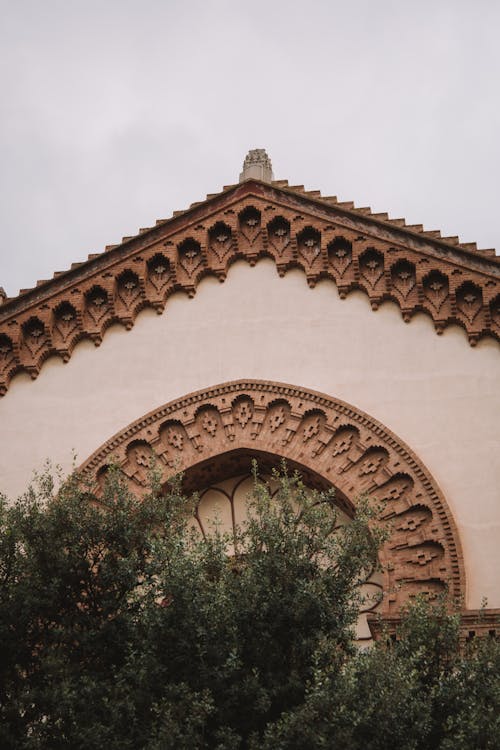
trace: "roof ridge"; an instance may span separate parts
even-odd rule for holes
[[[316,191],[298,192],[253,179],[240,184],[191,211],[175,212],[174,216],[133,237],[124,237],[122,245],[108,246],[104,252],[90,254],[88,260],[72,264],[70,271],[54,273],[53,280],[42,280],[24,295],[4,301],[0,308],[0,396],[5,392],[12,377],[21,370],[36,378],[45,360],[54,354],[67,361],[78,341],[86,337],[99,345],[110,323],[119,323],[131,329],[140,310],[148,306],[161,314],[171,294],[181,291],[193,297],[202,278],[209,274],[224,282],[231,264],[244,257],[251,266],[264,257],[273,259],[281,277],[290,269],[301,268],[311,288],[324,278],[334,282],[342,299],[355,290],[365,292],[374,311],[388,299],[398,305],[405,323],[418,313],[429,314],[439,335],[449,324],[462,326],[472,347],[485,335],[500,340],[500,259],[485,258],[483,253],[459,248],[456,238],[440,239],[439,232],[423,233],[412,231],[403,220],[383,221],[368,213],[368,208],[352,209],[350,204],[325,202]]]
[[[404,228],[412,233],[424,235],[435,238],[452,246],[471,252],[479,252],[487,255],[491,257],[498,257],[494,248],[478,248],[476,242],[461,242],[458,235],[447,236],[443,237],[440,230],[425,230],[423,224],[407,224],[405,218],[390,218],[387,212],[380,212],[374,213],[370,206],[364,207],[357,207],[353,201],[338,202],[337,197],[322,196],[320,190],[313,190],[307,191],[301,186],[278,185],[274,181],[272,185],[278,187],[285,187],[289,190],[300,193],[313,198],[317,198],[326,203],[333,203],[339,207],[358,213],[399,228]]]
[[[320,190],[305,190],[304,185],[289,185],[288,180],[274,180],[270,183],[271,187],[292,192],[353,213],[364,216],[376,221],[421,237],[436,240],[451,247],[491,259],[500,261],[500,256],[496,254],[495,248],[478,248],[476,242],[460,242],[458,235],[442,237],[440,230],[425,230],[422,224],[406,224],[405,218],[390,218],[387,212],[381,212],[373,213],[371,207],[357,207],[353,201],[347,201],[339,202],[336,196],[322,196]],[[211,200],[239,187],[240,183],[225,185],[219,193],[207,193],[205,200],[192,202],[186,209],[172,211],[172,215],[165,219],[156,219],[154,226],[139,228],[135,235],[123,236],[120,243],[106,245],[103,251],[95,253],[89,253],[86,260],[73,262],[68,269],[54,272],[52,278],[36,280],[34,286],[20,289],[18,295],[0,298],[0,306],[8,303],[50,282],[54,279],[68,272],[80,267],[86,263],[137,238],[149,232],[171,220],[179,217]]]

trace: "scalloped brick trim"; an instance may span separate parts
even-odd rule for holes
[[[288,385],[266,381],[243,380],[227,383],[196,392],[162,406],[129,425],[99,448],[80,469],[101,482],[109,464],[118,462],[136,493],[144,490],[153,456],[162,474],[162,482],[181,470],[198,487],[205,487],[220,479],[213,471],[231,476],[240,473],[240,454],[283,457],[293,466],[298,466],[310,486],[332,485],[336,487],[338,500],[348,512],[354,510],[358,497],[367,494],[383,505],[382,520],[391,525],[391,536],[381,555],[384,566],[384,614],[397,613],[407,599],[420,592],[433,597],[448,589],[454,598],[465,597],[465,574],[458,532],[444,496],[429,471],[407,445],[383,425],[349,404],[320,393]]]
[[[500,262],[473,249],[402,224],[321,197],[276,183],[268,185],[253,180],[230,188],[183,212],[177,212],[171,220],[162,221],[100,254],[90,255],[88,261],[37,285],[17,298],[7,299],[0,308],[0,396],[5,393],[13,375],[24,370],[36,379],[46,358],[56,354],[67,362],[80,339],[89,338],[98,346],[110,324],[120,323],[130,330],[139,311],[150,306],[161,314],[170,295],[180,290],[193,297],[202,277],[212,274],[223,282],[232,263],[243,257],[253,266],[261,257],[272,257],[281,276],[294,267],[302,269],[311,288],[323,277],[334,281],[342,299],[355,289],[366,293],[374,311],[386,300],[397,302],[405,322],[421,311],[432,317],[438,335],[452,323],[463,327],[473,347],[481,337],[490,336],[500,341]]]

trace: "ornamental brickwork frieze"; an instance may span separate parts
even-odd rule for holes
[[[471,346],[486,335],[500,340],[500,259],[489,251],[479,251],[473,244],[459,245],[457,238],[441,238],[438,232],[424,232],[420,226],[406,226],[402,220],[389,220],[387,215],[374,215],[367,209],[359,209],[299,188],[289,188],[284,181],[268,184],[250,180],[226,190],[154,226],[98,254],[30,290],[24,290],[18,298],[6,299],[0,307],[0,394],[4,394],[13,375],[22,370],[37,378],[44,361],[53,354],[67,361],[78,341],[89,337],[98,347],[108,326],[118,323],[130,329],[142,308],[151,307],[161,314],[171,294],[181,291],[193,297],[202,278],[211,274],[223,282],[233,261],[245,258],[252,266],[262,257],[272,258],[281,277],[291,268],[301,268],[311,288],[323,278],[334,280],[342,300],[353,290],[363,290],[375,311],[386,299],[397,303],[406,322],[421,311],[432,318],[437,334],[453,323],[464,328]]]
[[[283,457],[291,467],[299,468],[310,487],[335,486],[339,507],[352,515],[360,496],[367,495],[380,504],[382,521],[390,526],[390,537],[381,554],[384,571],[384,597],[382,611],[393,615],[408,598],[422,592],[433,598],[448,589],[454,598],[465,597],[465,582],[462,553],[454,522],[441,491],[427,469],[413,452],[388,429],[359,410],[339,400],[301,388],[263,381],[239,381],[225,384],[194,393],[159,408],[128,426],[95,452],[82,466],[82,471],[101,482],[111,462],[120,465],[134,492],[142,493],[151,466],[155,463],[165,483],[176,472],[184,472],[192,487],[208,487],[216,481],[248,470],[251,456],[276,463]]]

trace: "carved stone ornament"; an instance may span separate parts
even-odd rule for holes
[[[218,481],[247,472],[253,456],[264,466],[277,465],[283,457],[289,466],[298,468],[310,488],[336,487],[336,502],[343,512],[353,515],[360,495],[368,495],[382,507],[381,518],[390,527],[390,537],[380,554],[384,569],[382,614],[396,615],[407,600],[421,592],[432,598],[447,590],[456,598],[465,596],[465,580],[462,554],[456,528],[448,506],[435,480],[415,454],[387,428],[361,411],[340,400],[315,392],[287,385],[261,381],[237,381],[196,392],[156,409],[128,426],[98,449],[80,469],[101,481],[109,463],[119,463],[135,492],[142,493],[152,459],[157,463],[165,483],[175,473],[183,471],[187,488],[206,488]]]
[[[271,182],[274,178],[272,170],[271,160],[264,149],[253,149],[248,152],[243,164],[243,168],[239,178],[240,183],[246,180],[254,178],[267,182]]]
[[[99,346],[108,327],[115,322],[131,328],[139,311],[149,306],[161,314],[171,294],[181,291],[193,297],[202,278],[211,274],[223,282],[232,263],[243,258],[253,265],[262,257],[272,257],[281,276],[292,268],[301,268],[310,287],[325,277],[335,282],[341,299],[356,289],[367,294],[374,310],[386,299],[398,303],[405,323],[418,313],[429,314],[439,335],[449,324],[463,327],[472,346],[485,335],[500,340],[500,260],[493,251],[479,251],[473,244],[460,244],[456,238],[441,238],[439,232],[424,232],[420,226],[406,227],[403,220],[396,220],[323,197],[316,191],[307,192],[301,187],[289,188],[285,180],[271,184],[249,179],[181,212],[115,245],[62,273],[13,298],[6,298],[0,308],[0,396],[5,393],[12,377],[23,369],[35,379],[47,358],[57,354],[66,362],[80,339],[88,338]]]

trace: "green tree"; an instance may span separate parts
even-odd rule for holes
[[[264,750],[307,750],[342,747],[351,750],[385,750],[392,747],[401,750],[497,750],[500,746],[500,643],[491,638],[478,639],[461,649],[459,640],[460,628],[459,617],[451,612],[445,599],[431,604],[423,598],[417,598],[404,614],[396,642],[386,636],[368,650],[357,653],[345,662],[340,672],[330,665],[316,670],[313,680],[309,683],[304,701],[281,716],[278,721],[268,726],[260,746]]]
[[[18,503],[0,507],[0,746],[6,750],[44,748],[166,750],[347,747],[352,748],[493,748],[499,713],[498,649],[492,641],[466,655],[457,648],[457,619],[420,601],[407,614],[400,640],[360,653],[353,645],[353,627],[357,618],[360,584],[371,573],[383,535],[368,504],[361,502],[352,524],[339,525],[332,495],[307,491],[299,477],[280,470],[276,494],[257,478],[249,501],[247,521],[233,534],[224,533],[216,523],[204,539],[191,525],[196,499],[183,497],[178,480],[165,492],[152,472],[150,489],[140,499],[131,494],[118,470],[112,470],[99,497],[75,474],[57,490],[46,473]]]

